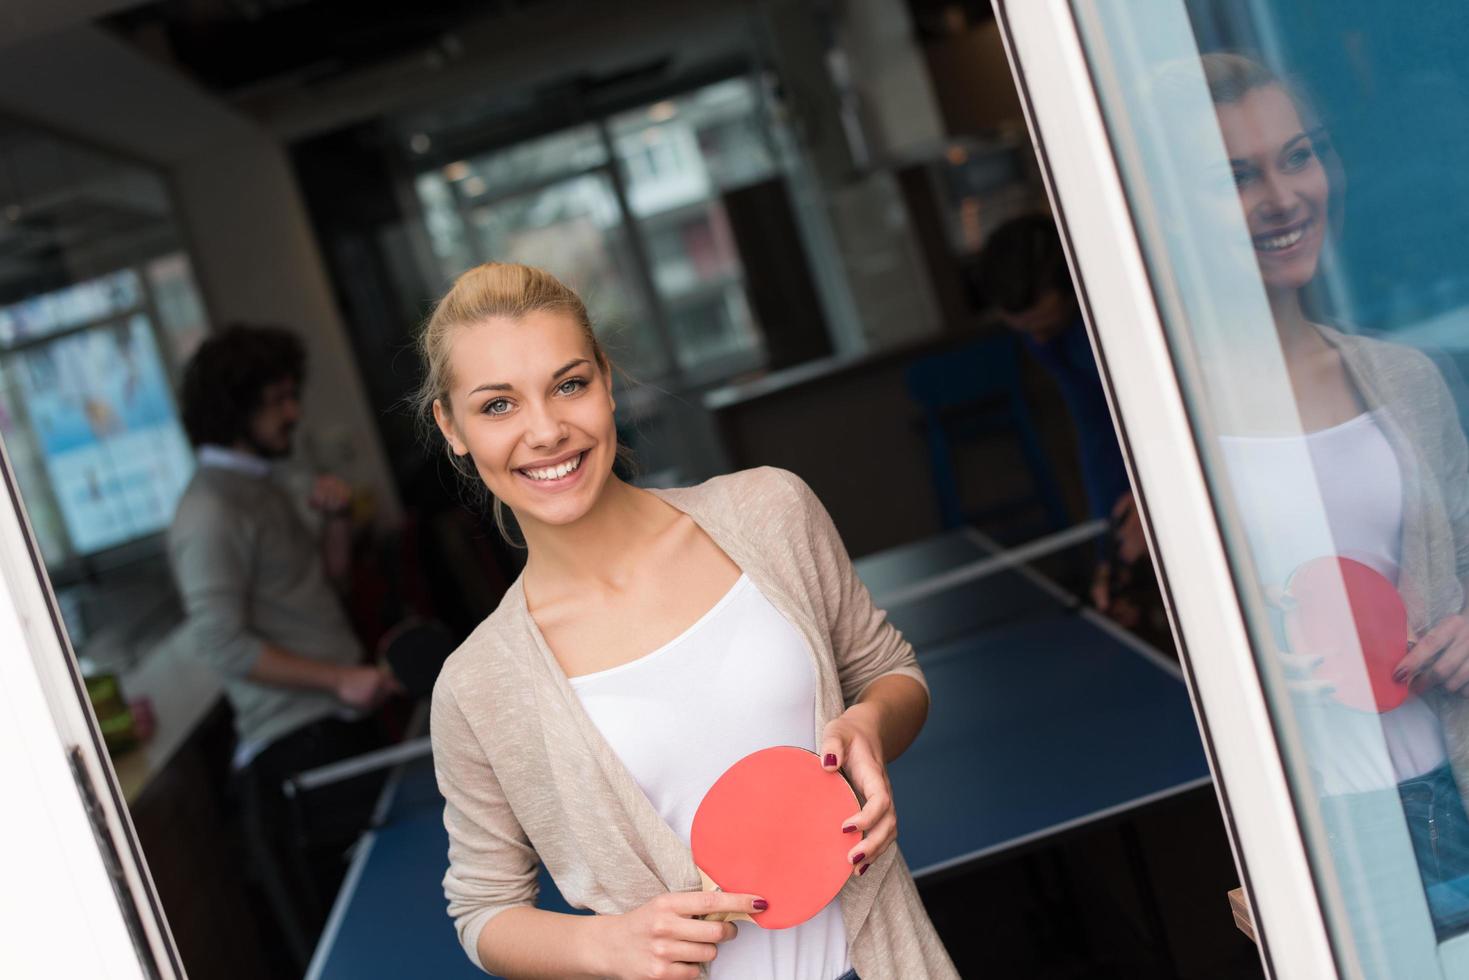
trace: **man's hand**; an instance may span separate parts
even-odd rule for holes
[[[352,502],[352,490],[345,480],[333,474],[323,474],[316,477],[308,502],[310,507],[328,516],[340,516],[346,513]]]
[[[376,666],[357,666],[342,668],[333,692],[339,700],[350,707],[365,711],[373,710],[401,689],[394,678],[384,669]]]
[[[1128,490],[1115,503],[1111,513],[1112,526],[1116,541],[1116,555],[1122,563],[1131,565],[1146,554],[1146,540],[1140,518],[1133,495]]]

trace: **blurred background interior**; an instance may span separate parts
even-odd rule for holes
[[[432,301],[465,267],[494,258],[546,266],[579,291],[620,367],[619,424],[645,485],[688,485],[737,468],[770,464],[798,472],[825,502],[855,559],[964,524],[1013,544],[1089,517],[1072,424],[1054,383],[987,308],[976,257],[996,226],[1047,205],[1000,40],[987,0],[497,0],[367,4],[320,0],[7,0],[0,19],[0,432],[74,647],[89,672],[119,676],[126,697],[148,699],[155,725],[113,759],[184,962],[195,977],[283,977],[302,967],[240,864],[226,785],[231,723],[215,677],[176,647],[180,615],[160,537],[195,466],[174,397],[183,363],[210,331],[233,321],[289,325],[309,348],[304,421],[285,478],[303,487],[327,471],[352,484],[356,547],[349,612],[365,644],[407,612],[439,618],[459,637],[492,610],[520,559],[460,497],[448,466],[425,445],[404,401],[419,377],[411,342]],[[1223,897],[1235,874],[1208,787],[1118,829],[1108,824],[925,886],[925,899],[966,976],[1257,976],[1254,948],[1233,930]],[[919,368],[978,348],[998,369],[952,400],[983,404],[987,419],[936,449]],[[1185,875],[1164,856],[1183,846],[1192,855]]]

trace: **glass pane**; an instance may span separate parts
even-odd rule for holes
[[[170,521],[176,502],[193,470],[193,456],[174,411],[169,387],[147,317],[138,315],[111,325],[93,328],[7,356],[0,364],[9,388],[24,402],[30,428],[74,550],[85,555],[161,530]]]
[[[420,201],[431,248],[446,286],[458,274],[474,265],[478,261],[469,238],[468,228],[459,209],[455,195],[448,182],[437,171],[419,175],[415,180],[415,188]]]
[[[606,150],[594,124],[588,124],[518,144],[464,161],[448,164],[441,171],[443,178],[456,185],[466,197],[496,196],[595,168],[606,162]]]
[[[600,172],[562,181],[534,191],[474,206],[469,213],[470,228],[481,254],[499,261],[517,262],[550,269],[582,297],[613,359],[635,374],[654,377],[665,372],[668,364],[640,301],[621,214],[608,178]]]
[[[1469,91],[1469,9],[1437,0],[1406,6],[1212,0],[1078,0],[1074,5],[1230,552],[1239,594],[1344,976],[1461,977],[1469,967],[1469,822],[1459,785],[1469,786],[1469,631],[1463,617],[1469,573],[1469,453],[1461,423],[1464,394],[1457,372],[1469,342],[1469,222],[1462,148],[1468,140],[1454,113]]]
[[[55,500],[51,495],[44,462],[34,438],[24,422],[23,406],[2,361],[0,361],[0,436],[20,487],[29,519],[48,568],[58,568],[70,555],[64,524]]]
[[[768,178],[776,172],[771,143],[761,123],[757,93],[750,79],[736,78],[722,81],[686,94],[611,117],[607,123],[629,186],[628,191],[633,213],[642,216],[706,197],[712,189],[718,192]]]
[[[745,292],[743,266],[719,195],[726,190],[770,177],[777,171],[761,122],[755,89],[746,78],[722,81],[673,99],[661,101],[611,118],[608,123],[626,184],[629,207],[637,218],[650,260],[654,284],[666,309],[680,366],[691,371],[716,364],[732,371],[757,365],[763,356],[763,345]]]
[[[87,323],[110,317],[136,309],[142,302],[141,285],[137,274],[128,268],[105,276],[33,297],[0,309],[0,346],[10,347]]]
[[[191,263],[184,253],[176,253],[150,262],[145,270],[154,308],[168,345],[171,363],[182,367],[208,332],[208,324],[202,298],[194,278]]]
[[[669,211],[640,225],[648,246],[655,284],[667,308],[681,365],[690,369],[728,356],[756,350],[761,345],[745,295],[742,269],[724,208],[717,202]]]

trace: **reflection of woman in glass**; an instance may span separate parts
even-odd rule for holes
[[[1469,771],[1469,630],[1463,582],[1469,570],[1469,459],[1452,398],[1429,358],[1410,348],[1337,331],[1313,321],[1302,305],[1302,289],[1316,277],[1329,222],[1334,160],[1290,91],[1264,67],[1234,54],[1205,55],[1204,70],[1297,406],[1304,435],[1225,435],[1221,444],[1259,573],[1268,590],[1280,589],[1303,563],[1319,556],[1320,541],[1302,518],[1323,506],[1336,554],[1365,563],[1395,583],[1407,609],[1413,644],[1393,676],[1410,684],[1413,695],[1398,708],[1379,714],[1353,710],[1323,698],[1312,703],[1331,741],[1313,748],[1312,764],[1327,808],[1398,788],[1436,928],[1442,933],[1469,925],[1469,822],[1459,790]],[[1293,480],[1291,473],[1307,457],[1315,479]],[[1291,659],[1308,664],[1320,651],[1293,649]],[[1463,878],[1461,895],[1452,883]]]

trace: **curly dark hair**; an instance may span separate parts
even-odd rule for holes
[[[1072,292],[1073,288],[1060,238],[1052,219],[1045,214],[1031,214],[1012,219],[995,230],[986,242],[976,264],[977,288],[986,300],[1007,313],[1018,313],[1035,305],[1047,291],[1056,290],[1064,296]]]
[[[214,444],[229,446],[246,435],[251,417],[259,407],[265,387],[284,379],[305,380],[306,354],[302,341],[289,330],[275,326],[233,324],[202,342],[184,369],[180,398],[183,423],[192,445]]]

